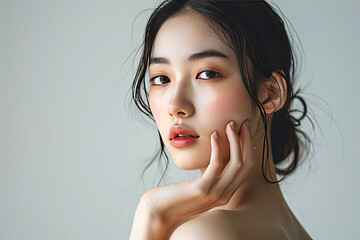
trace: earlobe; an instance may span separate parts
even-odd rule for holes
[[[284,105],[286,101],[287,95],[287,84],[285,78],[284,79],[285,74],[281,70],[279,71],[273,71],[269,79],[261,83],[261,88],[260,99],[259,99],[262,104],[267,115],[269,115],[281,109]]]

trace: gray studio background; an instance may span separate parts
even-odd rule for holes
[[[131,83],[136,63],[132,66],[134,55],[125,60],[141,43],[145,23],[151,12],[146,11],[135,18],[142,10],[157,6],[157,0],[135,0],[131,1],[111,0],[73,0],[61,1],[39,0],[0,0],[0,239],[7,240],[128,239],[137,202],[143,192],[156,184],[156,165],[144,175],[145,186],[141,182],[141,172],[158,145],[157,133],[153,125],[138,121],[127,112],[130,95],[126,95]],[[359,45],[360,1],[316,0],[297,1],[279,0],[276,2],[292,23],[301,38],[306,59],[298,86],[307,87],[305,93],[323,131],[316,131],[315,147],[316,153],[296,173],[281,185],[288,203],[300,221],[314,239],[360,239],[359,184],[360,180],[358,151],[360,130],[359,97]],[[184,172],[171,165],[166,183],[198,177],[198,172]]]

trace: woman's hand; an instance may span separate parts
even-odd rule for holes
[[[155,240],[169,239],[173,232],[178,226],[196,216],[196,215],[212,208],[226,204],[248,175],[255,164],[253,152],[251,132],[247,119],[241,126],[239,135],[237,134],[234,120],[226,126],[226,132],[230,145],[230,159],[226,166],[222,166],[222,160],[220,154],[219,137],[216,131],[211,136],[211,155],[210,162],[203,175],[195,180],[158,187],[150,190],[143,195],[135,214],[130,240]]]

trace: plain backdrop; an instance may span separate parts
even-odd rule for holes
[[[136,206],[142,193],[157,184],[160,173],[155,165],[148,170],[141,181],[141,173],[150,157],[154,154],[158,146],[157,132],[154,124],[148,124],[136,113],[132,115],[128,107],[130,100],[129,90],[134,74],[138,57],[135,53],[141,42],[146,21],[158,1],[140,0],[127,1],[117,0],[31,0],[0,0],[0,240],[77,239],[95,240],[128,239]],[[358,109],[360,85],[359,46],[360,2],[355,0],[342,1],[336,0],[276,0],[277,4],[288,18],[298,33],[304,49],[303,70],[296,86],[304,88],[304,97],[308,99],[321,130],[312,131],[306,123],[304,127],[314,139],[314,152],[295,174],[281,184],[285,196],[291,208],[300,221],[314,239],[360,239],[359,156],[360,115]],[[184,172],[171,164],[165,183],[182,181],[200,176],[197,171]]]

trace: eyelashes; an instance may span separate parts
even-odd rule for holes
[[[206,70],[204,71],[199,73],[196,77],[198,80],[199,76],[203,76],[199,78],[202,79],[207,80],[211,79],[216,78],[221,76],[218,72],[210,70]],[[205,73],[207,74],[204,74]]]
[[[217,78],[222,76],[221,74],[215,71],[211,70],[207,70],[203,71],[198,74],[197,73],[196,79],[210,80],[211,79]],[[170,80],[167,76],[163,75],[159,75],[151,78],[149,81],[152,84],[150,85],[155,85],[160,86],[158,85],[163,85],[170,82]]]
[[[170,82],[169,78],[163,75],[158,75],[160,76],[156,76],[150,79],[150,83],[153,85],[162,85],[167,83]]]

